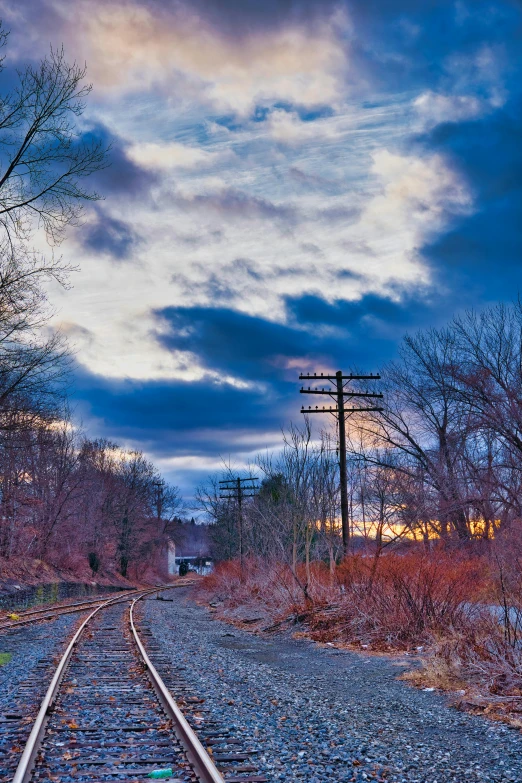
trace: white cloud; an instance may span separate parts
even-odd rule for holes
[[[133,144],[127,148],[127,155],[136,163],[146,168],[158,169],[189,168],[200,166],[211,166],[219,160],[220,154],[207,151],[199,147],[188,146],[177,142],[163,143],[146,142]]]
[[[459,122],[480,118],[503,106],[507,96],[504,82],[507,67],[506,54],[502,46],[483,45],[470,53],[459,52],[450,54],[444,61],[444,74],[441,78],[441,86],[438,91],[426,90],[413,101],[413,108],[424,127],[428,129],[442,122]],[[494,17],[490,22],[494,24]]]
[[[460,122],[471,119],[476,119],[491,111],[491,105],[487,102],[474,96],[464,95],[448,95],[427,91],[416,98],[412,104],[424,127],[429,128],[445,122]]]
[[[313,28],[294,19],[280,28],[253,30],[241,36],[229,37],[212,27],[187,4],[156,4],[153,11],[136,0],[118,0],[108,3],[103,0],[77,0],[74,4],[58,0],[53,5],[53,11],[63,22],[62,35],[74,43],[76,57],[89,63],[89,77],[93,79],[97,90],[119,95],[156,89],[187,104],[194,100],[203,101],[221,110],[247,114],[257,102],[283,100],[311,106],[335,103],[341,99],[348,52],[342,36],[348,25],[346,15],[339,10],[318,20]],[[25,36],[16,43],[21,58],[40,43],[28,17]]]
[[[339,129],[327,119],[323,120],[319,119],[312,122],[306,121],[302,121],[296,112],[289,112],[281,109],[277,109],[270,112],[265,124],[270,137],[278,142],[289,144],[294,144],[316,139],[328,140],[332,141],[339,138]]]
[[[128,154],[139,164],[159,173],[152,195],[143,201],[110,195],[103,212],[128,224],[141,240],[131,262],[113,263],[79,245],[80,234],[68,238],[63,254],[81,267],[70,292],[53,289],[52,296],[79,347],[78,358],[89,370],[110,377],[199,379],[207,372],[193,354],[167,350],[157,338],[158,325],[150,312],[171,306],[221,306],[284,322],[286,299],[312,293],[327,300],[356,300],[370,292],[391,297],[396,289],[429,283],[429,271],[422,258],[422,246],[446,226],[454,214],[471,209],[470,195],[443,158],[395,154],[409,129],[408,98],[367,106],[345,105],[347,52],[342,17],[328,17],[311,28],[293,21],[281,27],[254,32],[237,41],[209,28],[191,12],[181,13],[179,4],[156,5],[154,14],[135,0],[52,2],[68,26],[67,50],[74,43],[78,60],[86,59],[94,83],[95,117],[128,141]],[[262,123],[238,118],[227,129],[216,123],[215,109],[245,113],[264,98],[308,105],[334,103],[332,116],[304,123],[296,112],[274,109]],[[456,109],[437,99],[438,114]],[[474,104],[463,102],[459,111],[476,111]]]
[[[506,61],[506,53],[502,45],[483,45],[470,54],[461,52],[453,53],[446,58],[444,66],[447,75],[445,80],[450,81],[452,94],[471,94],[479,92],[485,95],[487,100],[493,106],[502,105],[505,99],[505,89],[504,85],[505,73],[509,65]]]
[[[390,153],[387,149],[374,153],[372,170],[382,183],[382,193],[371,200],[366,207],[361,220],[374,226],[376,237],[382,236],[383,231],[409,237],[410,249],[419,248],[435,232],[443,230],[449,216],[468,212],[471,207],[471,197],[468,189],[453,169],[448,165],[443,156],[437,154],[423,157],[401,155]]]
[[[455,216],[473,210],[469,189],[443,157],[398,153],[411,130],[412,96],[389,97],[381,101],[368,90],[364,102],[347,104],[349,87],[361,78],[351,63],[346,17],[341,14],[320,18],[313,28],[293,19],[277,27],[256,30],[235,39],[207,25],[185,2],[147,4],[136,0],[48,0],[55,45],[64,40],[66,55],[88,63],[88,77],[94,84],[85,120],[99,122],[127,141],[127,153],[136,164],[156,171],[154,189],[143,199],[108,194],[101,217],[110,216],[130,226],[140,240],[129,260],[111,263],[108,254],[97,254],[81,245],[82,233],[71,233],[63,248],[64,257],[80,267],[68,292],[52,286],[50,299],[60,312],[54,322],[70,335],[81,365],[108,379],[219,381],[242,389],[248,386],[242,378],[222,377],[205,367],[194,352],[170,349],[160,338],[173,337],[168,324],[154,317],[154,311],[169,307],[224,307],[283,323],[288,317],[287,298],[312,294],[331,302],[339,300],[356,301],[368,293],[393,298],[401,291],[430,284],[430,270],[423,258],[423,247],[447,228]],[[501,83],[492,52],[484,49],[465,62],[449,59],[439,92],[425,92],[412,103],[419,124],[427,128],[444,121],[470,119],[492,110],[502,100]],[[23,3],[9,5],[17,9],[10,56],[16,51],[20,59],[46,53],[51,34],[30,17]],[[271,109],[264,121],[253,122],[251,111],[257,105],[330,106],[333,115],[304,122],[295,110]],[[161,464],[172,471],[218,468],[216,460],[191,455]],[[293,377],[308,366],[303,358],[277,357],[279,371]],[[413,39],[418,31],[404,22],[403,35]],[[248,456],[251,434],[246,432],[242,451]],[[99,421],[92,428],[107,433],[107,422]]]
[[[181,209],[167,199],[158,199],[156,210],[121,202],[117,214],[145,238],[139,264],[108,264],[104,258],[75,254],[82,268],[71,292],[53,292],[53,300],[61,306],[60,320],[76,325],[74,338],[79,348],[78,359],[91,370],[107,377],[200,379],[208,372],[191,353],[167,350],[157,339],[159,325],[150,311],[171,306],[202,306],[227,307],[273,320],[286,321],[285,298],[314,294],[332,302],[337,299],[356,300],[369,292],[393,297],[393,290],[429,284],[429,271],[422,259],[422,247],[447,226],[454,216],[472,210],[472,200],[464,183],[441,156],[398,155],[378,146],[369,155],[355,143],[339,171],[339,149],[335,144],[331,155],[338,177],[347,177],[344,191],[330,195],[303,189],[280,174],[266,158],[266,147],[237,160],[237,167],[229,170],[225,165],[217,182],[187,170],[185,185],[198,200],[198,209]],[[287,205],[290,192],[299,216],[297,222],[287,226],[264,209],[250,211],[248,220],[238,220],[235,210],[246,208],[242,200],[230,199],[221,182],[260,201],[282,188],[278,199]],[[328,170],[328,157],[310,160],[299,146],[294,154],[314,171]],[[320,248],[316,255],[302,251],[303,244]],[[223,193],[228,200],[220,210],[216,207]],[[236,386],[242,381],[228,377],[225,382]]]

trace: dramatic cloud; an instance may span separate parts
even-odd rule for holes
[[[288,144],[302,143],[312,139],[320,139],[324,141],[334,141],[339,138],[339,133],[335,126],[328,122],[306,122],[301,120],[297,112],[290,112],[280,109],[276,109],[269,114],[266,124],[269,135],[276,141]]]
[[[94,174],[89,181],[99,192],[108,198],[116,196],[122,198],[147,197],[151,188],[158,181],[157,176],[146,167],[141,165],[139,161],[134,161],[130,153],[131,149],[116,133],[112,133],[103,123],[97,122],[90,127],[82,136],[82,142],[100,142],[106,149],[110,149],[107,166]]]
[[[488,103],[475,96],[455,95],[444,95],[429,91],[417,97],[413,103],[415,109],[427,129],[446,122],[459,122],[480,117],[493,108]]]
[[[347,23],[342,7],[325,5],[322,12],[314,14],[314,23],[298,14],[289,14],[277,25],[252,27],[249,23],[240,35],[232,35],[229,25],[215,24],[227,14],[226,7],[218,16],[213,8],[189,3],[151,3],[128,0],[76,0],[72,6],[66,2],[45,3],[79,56],[90,63],[90,73],[98,88],[107,91],[142,92],[158,87],[167,94],[197,96],[217,108],[247,113],[260,101],[287,100],[308,106],[335,102],[340,99],[344,72],[346,67],[346,51],[342,39]],[[29,8],[27,12],[8,13],[8,21],[31,23]],[[20,56],[31,56],[29,47],[18,42]]]
[[[520,38],[522,7],[516,0],[388,0],[171,0],[30,0],[17,4],[0,0],[0,11],[11,32],[3,81],[12,86],[14,70],[64,42],[66,55],[86,62],[94,87],[80,131],[112,146],[110,167],[91,179],[106,200],[88,213],[63,246],[64,256],[81,267],[71,291],[49,290],[61,325],[77,346],[77,408],[92,431],[144,448],[175,478],[190,484],[190,476],[218,465],[220,453],[247,463],[256,449],[277,444],[279,426],[298,416],[297,377],[299,370],[359,366],[375,371],[393,354],[404,331],[443,322],[455,309],[516,295],[520,284],[522,189],[522,84]]]
[[[270,377],[278,376],[289,361],[303,354],[303,345],[313,343],[309,335],[304,335],[301,330],[247,315],[233,310],[201,308],[168,308],[157,314],[169,326],[168,330],[161,335],[160,340],[169,349],[187,351],[198,356],[203,363],[210,369],[247,380],[251,383],[262,383]]]
[[[332,371],[341,368],[368,366],[368,345],[372,346],[372,370],[390,357],[403,330],[419,323],[435,323],[438,316],[428,299],[416,298],[394,301],[370,295],[359,302],[328,304],[321,298],[305,297],[287,302],[292,323],[284,326],[222,308],[168,308],[157,313],[157,339],[167,351],[199,358],[203,368],[200,378],[182,381],[174,378],[161,380],[109,379],[89,373],[79,366],[77,373],[77,394],[80,398],[79,413],[91,432],[102,435],[109,430],[119,442],[131,444],[139,443],[158,459],[164,470],[190,488],[209,471],[219,469],[223,461],[231,458],[236,465],[246,465],[260,449],[278,447],[280,440],[280,427],[299,420],[301,403],[298,378],[299,371]]]
[[[295,222],[296,216],[294,208],[290,205],[277,204],[262,198],[232,188],[224,187],[214,192],[184,195],[180,193],[173,198],[179,208],[186,210],[194,210],[206,215],[216,215],[220,217],[227,217],[233,220],[254,220],[258,219],[291,223]]]

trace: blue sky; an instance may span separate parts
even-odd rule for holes
[[[111,142],[111,166],[95,182],[106,199],[86,211],[82,227],[71,230],[60,252],[79,268],[70,291],[50,290],[57,313],[53,324],[67,333],[76,351],[75,409],[90,433],[144,449],[163,472],[187,491],[225,458],[242,467],[259,450],[278,447],[281,427],[300,417],[299,371],[360,367],[375,372],[392,356],[404,332],[442,323],[460,309],[513,298],[519,292],[522,237],[522,2],[369,0],[348,2],[268,0],[160,0],[0,0],[0,13],[11,32],[7,65],[17,67],[63,43],[68,57],[86,63],[94,88],[82,121],[82,132]]]

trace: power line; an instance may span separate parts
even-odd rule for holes
[[[219,481],[220,489],[220,499],[231,499],[236,500],[238,508],[238,521],[239,543],[240,565],[240,579],[243,580],[243,527],[242,504],[244,498],[253,497],[257,492],[257,477],[247,477],[243,478],[237,477],[233,477],[229,479]]]
[[[339,457],[340,479],[342,538],[344,555],[348,554],[349,540],[348,501],[347,480],[346,437],[346,414],[362,412],[380,411],[384,408],[374,406],[366,407],[346,407],[344,398],[382,399],[383,395],[379,393],[363,392],[355,392],[347,387],[350,382],[356,380],[380,380],[381,376],[377,374],[361,375],[349,374],[344,376],[340,369],[333,375],[316,374],[299,376],[299,380],[310,380],[316,383],[325,381],[335,384],[334,388],[301,388],[299,393],[331,396],[336,406],[309,406],[307,410],[303,405],[301,409],[302,414],[321,413],[329,413],[337,417],[339,434]]]

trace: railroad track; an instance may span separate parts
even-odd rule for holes
[[[140,599],[157,592],[157,589],[142,592],[133,599],[129,610],[121,596],[111,599],[92,611],[80,626],[59,663],[35,721],[13,777],[9,773],[0,779],[17,783],[62,781],[97,782],[124,780],[139,783],[158,770],[177,783],[217,783],[253,780],[252,776],[222,775],[210,757],[213,744],[206,731],[204,741],[211,749],[210,756],[180,711],[148,656],[134,619],[134,607]]]
[[[16,768],[17,762],[30,733],[32,725],[36,717],[38,706],[46,692],[46,686],[52,679],[56,664],[52,659],[44,657],[38,661],[25,681],[17,687],[0,713],[0,781],[10,781]],[[38,619],[52,619],[50,617],[29,619],[20,624],[25,625],[30,623],[42,629],[40,633],[48,637],[53,630],[42,631],[45,626],[38,626]],[[107,605],[126,599],[121,593],[117,596],[103,602]],[[17,640],[23,654],[25,636]],[[22,631],[25,629],[14,628],[13,633]]]
[[[9,620],[6,615],[0,618],[0,631],[18,627],[40,621],[52,619],[65,614],[81,612],[102,604],[108,599],[104,595],[78,602],[45,607],[19,612],[11,612],[20,618],[16,620]],[[123,598],[137,593],[136,589],[125,591],[118,592],[118,598]]]

